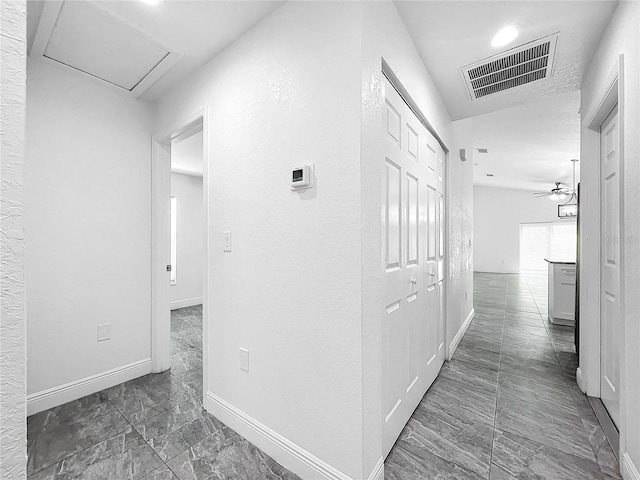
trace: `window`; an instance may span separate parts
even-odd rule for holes
[[[547,271],[547,264],[544,259],[547,258],[564,261],[575,261],[577,236],[577,222],[557,222],[555,223],[529,223],[520,225],[520,271],[524,273],[531,272],[540,272]]]
[[[170,285],[176,285],[176,278],[177,246],[177,197],[172,196],[170,200],[170,263],[171,267],[170,276]]]

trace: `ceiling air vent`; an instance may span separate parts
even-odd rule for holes
[[[559,33],[551,35],[515,48],[464,67],[460,69],[472,101],[476,99],[538,80],[550,77],[553,67],[557,42]]]

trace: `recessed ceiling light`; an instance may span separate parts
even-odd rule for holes
[[[153,6],[157,6],[163,3],[165,1],[163,0],[139,0],[143,3]]]
[[[518,35],[518,29],[514,26],[506,26],[498,31],[494,36],[491,43],[492,47],[502,47],[507,45],[513,41]]]

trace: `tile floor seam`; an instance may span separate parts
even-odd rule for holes
[[[117,432],[110,436],[100,439],[100,441],[79,450],[63,458],[43,467],[36,471],[28,474],[27,479],[49,468],[53,467],[70,458],[97,446],[119,435],[123,434],[127,430],[122,430],[124,431]],[[114,405],[114,407],[119,415],[120,414],[124,419],[131,427],[130,423]],[[106,402],[109,402],[108,398]]]
[[[488,478],[490,479],[491,475],[491,471],[493,463],[493,458],[495,446],[497,415],[498,401],[500,386],[501,363],[502,353],[502,342],[504,339],[504,332],[506,313],[506,306],[503,312],[502,327],[502,333],[500,349],[500,353],[498,359],[498,374],[496,388],[496,398],[494,408],[493,428],[492,432],[491,449],[490,459],[489,466],[489,474]],[[508,290],[505,290],[505,302],[506,298]]]

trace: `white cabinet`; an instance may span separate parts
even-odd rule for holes
[[[571,326],[575,326],[575,300],[576,278],[576,270],[575,263],[563,262],[558,262],[545,259],[548,263],[548,312],[549,320],[555,324]]]

